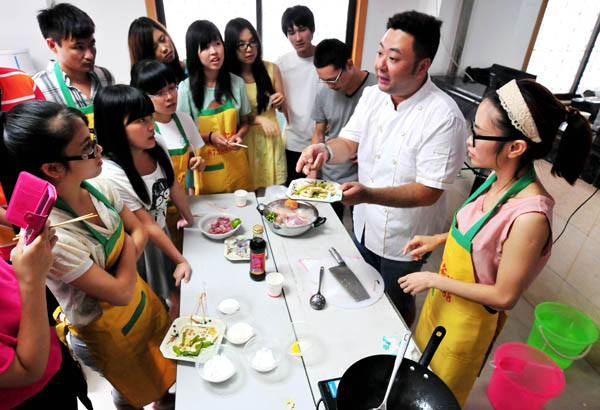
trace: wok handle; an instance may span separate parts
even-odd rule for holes
[[[334,247],[330,247],[329,250],[330,253],[338,264],[339,265],[344,264],[344,262],[342,258]]]
[[[317,217],[314,223],[313,222],[313,227],[317,227],[325,223],[326,219],[326,217]]]
[[[423,366],[428,367],[437,349],[444,337],[446,333],[446,329],[442,326],[437,326],[434,330],[432,335],[424,351],[423,352],[419,361],[419,364]]]
[[[264,216],[265,216],[265,205],[261,203],[259,204],[258,204],[256,208],[259,213]]]

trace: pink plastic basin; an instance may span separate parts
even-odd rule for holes
[[[512,342],[503,344],[497,348],[494,354],[494,361],[495,367],[488,389],[488,398],[496,410],[514,410],[527,409],[532,410],[541,409],[549,399],[556,397],[563,393],[565,386],[565,380],[563,372],[557,364],[544,353],[537,348],[521,343]]]

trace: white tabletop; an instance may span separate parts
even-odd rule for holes
[[[385,353],[382,347],[382,336],[400,340],[407,327],[384,295],[375,305],[358,309],[344,309],[329,305],[322,311],[315,311],[309,307],[309,296],[316,291],[317,282],[307,278],[305,268],[298,262],[302,258],[320,258],[328,255],[327,249],[332,245],[345,257],[359,254],[351,239],[329,204],[316,204],[320,215],[327,218],[326,223],[297,237],[280,237],[265,227],[265,238],[269,243],[266,272],[277,270],[285,276],[284,297],[272,298],[267,295],[265,282],[255,282],[249,279],[249,262],[231,262],[225,258],[223,241],[215,241],[207,238],[198,230],[186,228],[183,253],[193,267],[190,283],[183,283],[181,291],[181,315],[189,314],[194,308],[204,282],[208,297],[208,314],[218,317],[230,325],[238,321],[248,321],[260,336],[277,339],[283,344],[292,332],[291,321],[308,321],[317,339],[316,347],[306,352],[303,358],[296,358],[284,352],[284,360],[274,372],[260,374],[251,368],[242,353],[242,347],[224,343],[236,355],[238,372],[235,377],[222,384],[212,384],[203,380],[192,364],[178,361],[176,407],[180,410],[196,408],[229,408],[286,409],[286,400],[291,400],[297,409],[313,409],[320,396],[317,384],[320,380],[340,377],[351,364],[366,356]],[[189,201],[194,214],[228,213],[240,218],[243,224],[235,235],[251,234],[253,225],[262,223],[261,215],[255,210],[257,202],[254,194],[250,193],[247,206],[242,208],[235,207],[233,194],[204,195]],[[239,318],[230,319],[217,313],[216,307],[221,300],[230,297],[238,299],[242,305]],[[413,343],[407,351],[407,358],[415,348]]]

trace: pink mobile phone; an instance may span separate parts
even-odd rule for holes
[[[6,213],[6,217],[9,222],[26,230],[25,236],[26,244],[29,244],[40,234],[53,207],[57,197],[55,188],[52,184],[29,173],[25,172],[21,172],[18,178]]]

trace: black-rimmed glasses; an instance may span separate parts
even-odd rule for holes
[[[97,141],[95,138],[91,138],[91,151],[85,154],[84,154],[77,156],[71,156],[63,157],[59,158],[59,161],[71,161],[84,160],[93,159],[96,157],[96,153]],[[90,129],[90,133],[92,130],[94,129]]]
[[[237,46],[238,50],[242,51],[246,51],[249,48],[255,48],[258,46],[258,42],[255,40],[251,40],[251,41],[247,43],[241,42],[237,44]]]
[[[342,74],[343,70],[344,69],[340,69],[340,71],[334,80],[327,80],[319,79],[320,84],[321,83],[330,84],[336,84],[339,80]]]
[[[475,147],[477,139],[481,140],[502,141],[512,141],[516,139],[512,137],[498,136],[484,136],[476,134],[475,129],[474,121],[472,119],[470,122],[472,138],[472,143],[473,147]]]

